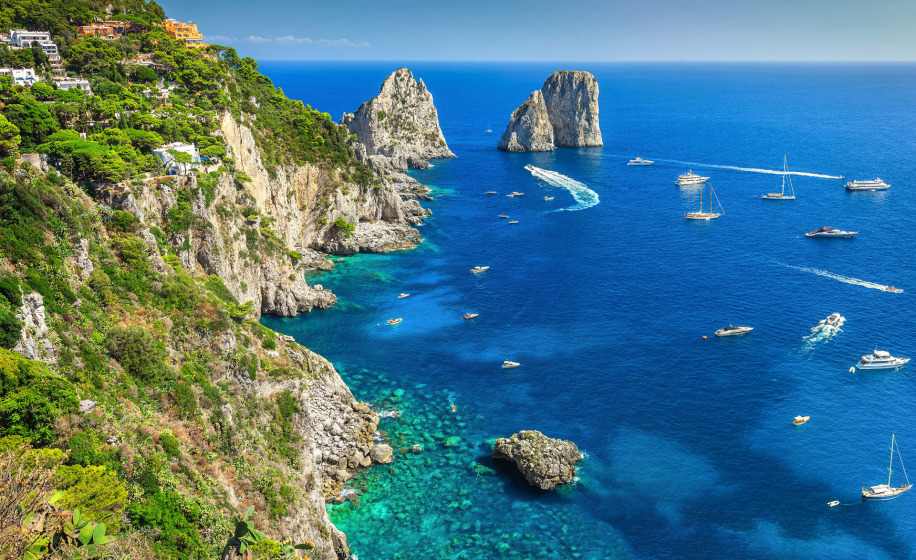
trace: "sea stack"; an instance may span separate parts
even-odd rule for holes
[[[492,458],[514,461],[528,483],[543,490],[549,490],[557,486],[571,482],[575,475],[575,464],[583,458],[577,447],[572,441],[551,438],[536,430],[523,430],[507,438],[500,438],[495,441]]]
[[[416,80],[408,68],[399,68],[385,79],[377,96],[361,105],[356,112],[345,114],[341,121],[365,148],[365,155],[380,167],[387,167],[397,171],[406,171],[408,167],[421,169],[429,166],[428,159],[456,157],[448,147],[440,127],[432,96],[422,80]]]
[[[552,151],[555,146],[572,147],[602,146],[603,142],[599,125],[598,82],[590,72],[561,70],[550,75],[544,83],[540,91],[533,92],[525,102],[513,112],[506,130],[499,142],[498,149],[510,151]],[[551,140],[548,144],[544,139],[542,116],[539,111],[536,119],[531,115],[537,104],[536,96],[541,99],[551,130]],[[538,140],[527,142],[523,139]]]
[[[499,142],[498,149],[513,152],[536,151],[552,151],[554,147],[554,131],[548,115],[547,108],[542,92],[538,90],[532,92],[528,99],[513,112],[506,130]]]

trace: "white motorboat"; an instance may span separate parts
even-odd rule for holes
[[[487,191],[483,194],[488,195],[493,195],[497,194],[497,191]]]
[[[683,175],[679,176],[676,182],[677,186],[682,186],[702,184],[710,178],[697,175],[692,173],[692,170],[688,170],[688,173]]]
[[[507,360],[505,361],[504,361],[502,365],[502,369],[510,369],[519,367],[521,364],[517,362]]]
[[[403,320],[403,318],[392,318],[387,321],[387,325],[395,325],[401,323]]]
[[[693,220],[710,220],[724,215],[724,211],[713,189],[711,183],[709,186],[710,193],[709,202],[709,211],[704,213],[703,206],[703,188],[700,189],[700,209],[696,212],[689,212],[684,214],[684,219]],[[713,212],[713,200],[715,197],[719,212]]]
[[[410,294],[406,293],[402,293],[396,298],[398,299],[402,299],[410,296]]]
[[[520,192],[513,191],[513,192],[507,195],[507,197],[519,197],[524,195],[524,193]]]
[[[890,449],[891,453],[888,471],[889,471],[887,483],[869,487],[862,487],[861,491],[863,500],[872,500],[885,501],[897,498],[902,494],[912,489],[913,485],[909,483],[899,450],[895,440],[895,435],[892,433],[892,441]],[[899,461],[907,483],[896,487],[891,486],[893,459],[895,449],[896,449]]]
[[[839,313],[833,313],[825,319],[824,324],[828,326],[835,327],[839,327],[842,323],[843,316]]]
[[[817,237],[832,238],[850,238],[856,235],[859,232],[851,231],[845,231],[830,227],[823,227],[811,232],[805,233],[806,237],[813,238]]]
[[[793,188],[790,176],[787,169],[787,163],[785,155],[784,158],[784,166],[781,192],[777,193],[769,193],[761,196],[761,199],[770,200],[795,200],[794,188]],[[788,183],[789,191],[787,195],[786,191],[786,185],[788,179]]]
[[[640,157],[637,157],[628,161],[627,166],[643,166],[652,165],[654,162],[654,160],[647,160]]]
[[[476,266],[470,270],[471,273],[476,274],[481,273],[489,269],[491,267],[487,266]]]
[[[746,334],[754,329],[753,327],[745,326],[736,326],[730,325],[715,331],[715,335],[720,337],[735,336]]]
[[[846,183],[846,191],[871,191],[886,190],[891,186],[879,178],[874,179],[876,180],[862,181],[858,181],[854,180]]]
[[[892,356],[888,351],[883,351],[875,349],[872,354],[864,355],[856,366],[860,369],[869,369],[873,370],[882,369],[895,369],[901,367],[911,360],[909,358]]]
[[[810,420],[811,416],[799,416],[801,415],[794,417],[793,424],[797,426],[798,426],[803,424]]]

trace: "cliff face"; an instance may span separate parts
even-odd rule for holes
[[[555,146],[574,147],[599,146],[603,145],[598,116],[598,84],[593,75],[583,71],[557,71],[547,78],[541,90],[533,92],[525,102],[512,113],[508,126],[499,143],[498,149],[510,151],[552,151]]]
[[[365,154],[377,169],[387,167],[397,171],[405,171],[409,168],[428,168],[428,159],[439,158],[449,158],[455,156],[448,147],[439,125],[437,112],[431,95],[422,80],[417,81],[409,69],[401,67],[385,79],[377,96],[361,105],[355,113],[345,114],[341,121],[365,148]]]
[[[544,98],[541,91],[534,91],[525,102],[513,112],[506,130],[502,136],[498,145],[498,149],[512,152],[535,151],[554,151],[554,133],[548,114]]]
[[[577,147],[598,146],[603,145],[599,124],[598,87],[597,81],[591,73],[583,71],[568,71],[563,70],[552,73],[543,84],[542,91],[550,120],[554,130],[555,146]]]

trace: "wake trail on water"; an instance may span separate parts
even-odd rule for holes
[[[782,263],[778,263],[784,266],[797,270],[810,273],[829,278],[845,283],[883,291],[890,291],[888,286],[860,279],[849,277],[823,270],[810,267],[801,267]]]
[[[785,173],[781,170],[775,170],[756,168],[750,168],[735,166],[711,164],[695,162],[691,162],[676,160],[657,159],[654,161],[680,164],[700,168],[712,168],[748,172],[777,175],[782,175]],[[836,176],[830,175],[796,171],[789,171],[785,174],[790,175],[830,179],[843,179],[843,176]]]
[[[827,343],[842,332],[841,327],[845,322],[845,318],[841,315],[834,325],[828,324],[826,319],[821,320],[816,326],[811,329],[811,334],[802,338],[805,342],[802,351],[810,351],[814,349],[819,342]]]
[[[583,210],[594,206],[599,203],[599,199],[598,194],[583,183],[554,171],[540,168],[529,164],[524,167],[536,178],[552,186],[565,189],[573,196],[577,204],[553,211],[574,211]]]

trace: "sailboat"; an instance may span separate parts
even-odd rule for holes
[[[893,499],[910,490],[913,485],[909,483],[900,455],[899,448],[896,443],[894,434],[892,434],[891,451],[891,456],[888,469],[889,473],[887,483],[869,487],[862,487],[862,494],[863,500],[880,500],[884,501]],[[895,447],[907,484],[902,484],[898,487],[891,487],[891,482],[893,459]]]
[[[780,193],[769,193],[761,196],[761,199],[772,200],[795,200],[794,188],[792,184],[790,175],[788,174],[786,157],[784,155],[784,169],[783,174],[782,189]],[[786,193],[786,184],[788,178],[789,194]]]
[[[710,195],[709,208],[709,212],[703,212],[703,187],[700,188],[701,201],[700,210],[696,212],[685,213],[683,218],[693,220],[709,220],[724,215],[724,211],[713,189],[711,184],[709,184]],[[714,197],[720,211],[719,213],[714,213],[712,202]]]
[[[490,124],[488,122],[488,127],[485,132],[487,133],[491,133],[492,132]]]

